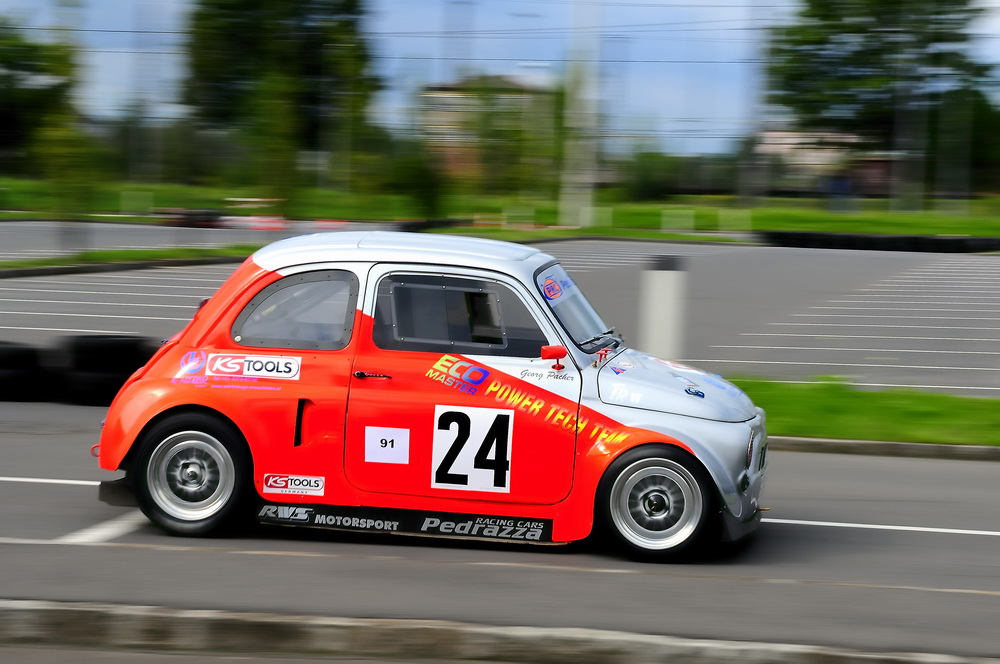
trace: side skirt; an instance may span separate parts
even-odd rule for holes
[[[258,508],[256,517],[259,522],[267,524],[313,527],[355,531],[525,543],[552,544],[552,520],[501,516],[365,507],[340,507],[336,506],[266,503]]]

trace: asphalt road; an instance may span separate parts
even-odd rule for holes
[[[97,502],[95,482],[107,478],[87,452],[98,434],[103,409],[61,405],[0,403],[0,562],[7,571],[0,579],[0,598],[103,602],[366,617],[434,618],[491,624],[587,627],[690,637],[830,645],[866,650],[938,652],[972,656],[999,656],[994,617],[1000,613],[1000,523],[994,507],[1000,468],[994,463],[774,453],[765,503],[773,509],[755,541],[711,561],[671,566],[634,564],[592,543],[540,549],[263,528],[227,540],[183,540],[163,536],[134,511]],[[603,314],[631,339],[636,333],[638,271],[652,254],[682,254],[687,265],[684,358],[708,370],[797,380],[836,373],[864,386],[917,385],[946,392],[993,396],[1000,387],[999,263],[997,257],[577,241],[545,246],[565,263]],[[72,334],[117,332],[164,338],[180,327],[234,265],[0,280],[0,339],[46,345]]]
[[[715,559],[677,566],[633,563],[595,543],[538,548],[267,528],[256,529],[230,539],[181,539],[165,536],[134,511],[97,502],[95,482],[110,474],[99,470],[87,450],[98,434],[103,409],[42,404],[0,404],[0,505],[1,596],[8,599],[82,601],[358,617],[437,619],[489,624],[595,628],[687,637],[826,645],[878,651],[932,652],[971,656],[998,656],[995,617],[1000,614],[1000,525],[994,506],[1000,467],[989,463],[773,452],[765,504],[773,508],[756,539]]]

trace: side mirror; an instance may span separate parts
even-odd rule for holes
[[[546,360],[554,360],[556,361],[552,368],[554,370],[560,370],[565,367],[559,361],[567,356],[568,352],[565,346],[559,345],[548,345],[541,347],[541,359]]]

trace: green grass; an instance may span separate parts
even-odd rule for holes
[[[258,249],[260,245],[232,245],[232,246],[213,248],[194,248],[186,247],[161,249],[113,250],[96,250],[81,252],[67,256],[7,261],[0,261],[0,269],[71,266],[179,259],[232,257],[241,258],[246,257]]]
[[[823,438],[949,444],[1000,445],[1000,410],[995,399],[967,397],[899,389],[879,391],[861,391],[836,380],[824,379],[808,384],[792,384],[752,378],[729,378],[750,396],[756,404],[767,411],[768,434]]]

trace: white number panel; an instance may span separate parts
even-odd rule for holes
[[[409,464],[409,429],[367,426],[365,430],[365,461],[377,463]]]
[[[433,438],[431,487],[436,488],[504,493],[510,493],[510,462],[514,410],[437,405],[435,409],[435,428]]]

